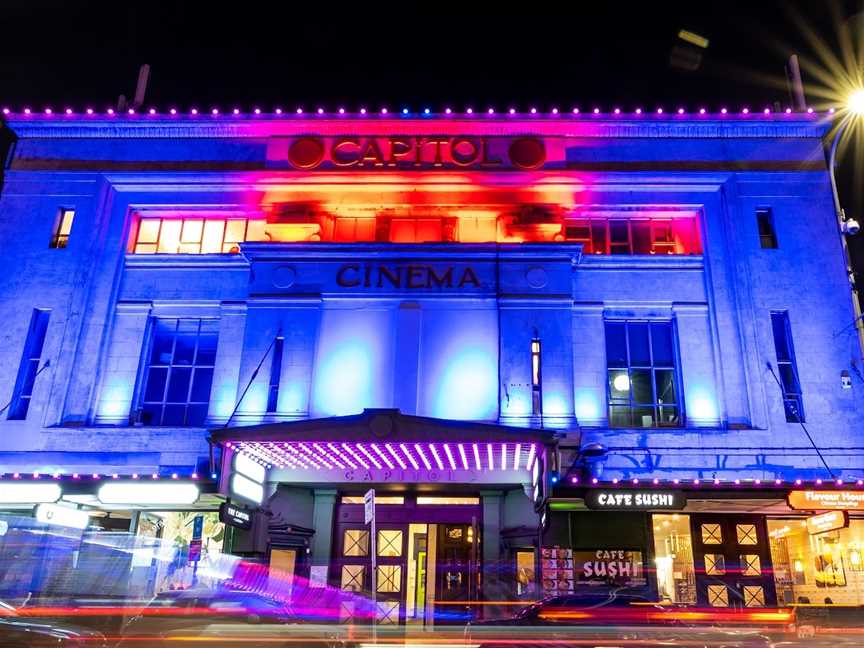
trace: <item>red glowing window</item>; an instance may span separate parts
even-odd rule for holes
[[[697,222],[695,216],[669,217],[646,217],[635,214],[633,216],[615,217],[566,218],[563,227],[563,239],[569,242],[583,243],[585,254],[640,255],[676,255],[701,254],[701,247],[697,229]]]

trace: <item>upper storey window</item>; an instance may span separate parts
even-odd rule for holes
[[[636,213],[631,216],[596,217],[586,218],[569,218],[564,221],[564,240],[583,243],[584,254],[639,255],[676,255],[701,254],[701,246],[696,228],[697,222],[695,217],[646,217]]]
[[[210,218],[154,218],[148,217],[139,219],[131,248],[132,253],[141,254],[165,253],[170,254],[206,254],[239,252],[239,243],[247,240],[248,228],[248,220],[239,218],[224,219]]]
[[[143,215],[135,221],[128,251],[137,254],[219,254],[239,251],[240,243],[248,241],[272,242],[401,243],[546,243],[565,242],[582,243],[585,254],[630,255],[677,255],[702,254],[696,213],[667,210],[587,211],[578,213],[542,206],[486,208],[441,206],[376,209],[370,206],[341,208],[328,213],[306,204],[289,204],[268,208],[268,214],[253,217],[195,214]]]

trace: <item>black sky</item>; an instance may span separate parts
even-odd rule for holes
[[[146,105],[160,107],[274,108],[359,106],[441,110],[444,106],[486,108],[570,107],[677,108],[789,105],[783,66],[791,53],[819,59],[804,31],[809,28],[824,39],[828,49],[839,53],[838,25],[862,11],[864,0],[754,0],[639,2],[594,0],[463,2],[297,2],[87,1],[8,0],[0,5],[0,104],[16,107],[108,107],[122,94],[132,95],[140,64],[152,65]],[[864,222],[864,191],[850,154],[842,160],[841,191],[847,212]],[[691,47],[677,37],[683,28],[708,38],[708,48]],[[817,84],[804,70],[805,87]],[[853,247],[864,252],[863,233]]]
[[[131,94],[141,62],[153,66],[148,101],[158,105],[296,104],[377,103],[440,106],[444,104],[592,104],[629,106],[658,103],[684,105],[789,102],[783,86],[768,87],[753,71],[783,80],[783,64],[789,53],[807,48],[791,14],[796,11],[828,36],[833,29],[825,0],[794,2],[776,0],[661,2],[582,1],[532,2],[346,2],[118,2],[14,0],[3,3],[0,48],[0,95],[7,103],[108,105],[121,93]],[[684,71],[669,64],[680,28],[697,32],[710,40],[698,71]],[[855,6],[838,5],[842,13],[851,14]]]

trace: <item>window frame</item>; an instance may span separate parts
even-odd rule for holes
[[[135,396],[135,410],[138,421],[145,425],[155,427],[204,427],[210,413],[211,399],[219,340],[219,319],[215,317],[175,316],[157,316],[150,316],[148,323],[146,342],[142,347]],[[156,327],[159,321],[174,321],[174,335],[171,348],[171,361],[167,364],[155,364],[151,362],[156,333]],[[188,364],[175,364],[175,355],[180,322],[197,322],[197,332],[192,362]],[[184,403],[167,400],[173,370],[178,368],[191,369],[189,383],[186,391],[187,397]],[[198,357],[202,328],[204,322],[214,324],[216,343],[212,364],[198,364]],[[146,400],[151,368],[167,368],[161,401]],[[206,401],[191,401],[197,370],[211,370],[210,387]],[[178,424],[172,423],[164,424],[165,408],[169,405],[184,405],[183,422]],[[199,425],[188,423],[189,407],[202,405],[207,407],[204,418]],[[159,421],[143,422],[145,407],[151,404],[161,406]]]
[[[774,217],[773,209],[768,206],[761,206],[756,208],[757,234],[759,238],[760,249],[779,249],[779,240],[778,242],[776,223]],[[763,221],[770,231],[763,233]]]
[[[71,234],[71,230],[74,224],[76,213],[75,208],[64,207],[60,207],[52,229],[52,235],[49,244],[49,249],[67,249]],[[68,215],[68,227],[66,227],[67,220]]]
[[[696,214],[676,216],[670,215],[654,216],[638,212],[622,212],[601,216],[583,213],[569,214],[563,218],[561,233],[565,242],[582,243],[585,255],[622,256],[696,256],[703,254],[702,234],[698,227],[699,219]],[[676,252],[675,230],[673,225],[676,220],[686,221],[692,227],[690,244],[696,243],[699,251]],[[647,235],[650,249],[646,252],[636,251],[634,228],[637,224],[647,224]],[[626,228],[626,241],[612,242],[612,223],[621,224]],[[567,236],[570,228],[587,229],[587,236]],[[622,250],[613,251],[614,247]],[[602,249],[597,248],[602,244]]]
[[[771,310],[770,314],[771,324],[771,335],[774,345],[777,368],[777,379],[781,387],[783,406],[786,422],[791,423],[806,423],[806,417],[803,405],[803,390],[797,365],[797,361],[791,329],[791,323],[788,310]],[[782,322],[784,337],[784,342],[789,354],[789,360],[780,360],[778,340],[776,335],[775,318],[782,318]],[[794,380],[798,391],[790,391],[784,379],[784,373],[782,368],[788,365],[790,374]],[[788,404],[793,402],[797,410],[797,417],[791,418]]]
[[[16,374],[16,379],[6,418],[8,420],[26,420],[34,391],[36,378],[45,365],[41,366],[48,329],[50,323],[51,309],[33,308]]]
[[[680,359],[676,318],[618,317],[604,317],[604,344],[606,352],[606,372],[607,420],[609,428],[624,429],[677,429],[686,427],[686,413],[682,385]],[[673,372],[673,383],[676,394],[676,403],[667,407],[677,409],[678,414],[677,424],[660,425],[661,416],[664,406],[658,402],[656,371],[669,371]],[[607,342],[608,324],[624,324],[624,332],[626,356],[626,367],[610,367]],[[648,328],[648,341],[649,361],[647,365],[638,364],[634,366],[631,357],[631,342],[628,327],[633,324],[646,324]],[[671,339],[672,362],[670,366],[665,364],[657,365],[654,360],[655,352],[653,340],[651,335],[652,325],[668,325]],[[632,374],[634,370],[650,372],[652,397],[652,403],[641,403],[634,400]],[[620,399],[613,398],[610,375],[614,371],[626,371],[629,383],[627,404],[613,402]],[[652,408],[654,424],[650,426],[635,425],[634,412],[639,409]],[[616,408],[629,410],[629,425],[613,425],[613,412]]]
[[[129,242],[128,253],[135,255],[161,255],[184,254],[199,255],[222,254],[233,254],[232,249],[247,241],[249,236],[250,218],[241,216],[213,216],[193,214],[175,217],[138,215]],[[221,223],[220,252],[203,252],[207,223]],[[180,223],[179,228],[176,251],[162,250],[164,226],[166,221]],[[226,240],[230,223],[238,221],[243,223],[243,237],[240,241]],[[142,227],[145,222],[150,223],[157,222],[155,241],[140,241]],[[188,223],[201,221],[201,231],[196,240],[184,240]],[[197,251],[188,248],[197,246]],[[148,246],[145,251],[141,246]]]

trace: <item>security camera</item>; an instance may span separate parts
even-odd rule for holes
[[[850,235],[856,235],[860,230],[860,225],[858,221],[851,218],[846,220],[842,224],[842,230],[845,234]]]

